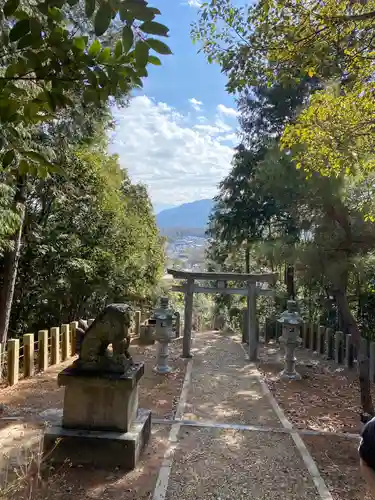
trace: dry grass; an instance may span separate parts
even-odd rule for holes
[[[56,468],[48,467],[48,457],[41,458],[40,445],[41,441],[25,453],[18,449],[19,453],[14,450],[12,458],[2,470],[0,489],[0,498],[4,500],[82,500],[86,499],[119,500],[149,500],[152,496],[161,462],[168,443],[168,428],[158,428],[155,424],[152,431],[152,441],[144,452],[136,468],[130,472],[126,472],[116,469],[112,471],[77,467],[72,467],[68,459],[63,466]]]

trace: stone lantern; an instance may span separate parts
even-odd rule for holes
[[[299,335],[301,325],[303,321],[297,310],[297,303],[290,299],[287,303],[287,310],[283,312],[277,321],[282,324],[282,334],[279,338],[280,343],[284,345],[285,351],[285,365],[284,369],[280,374],[280,378],[286,380],[300,380],[301,378],[300,374],[296,372],[295,368],[296,360],[294,353],[296,348],[301,344],[302,340]]]
[[[164,374],[169,373],[172,369],[168,364],[169,344],[175,336],[173,329],[173,321],[174,313],[169,307],[169,299],[164,297],[160,301],[160,306],[154,313],[152,318],[155,322],[155,339],[158,343],[157,360],[157,364],[154,369],[158,373]]]

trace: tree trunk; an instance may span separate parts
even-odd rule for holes
[[[5,253],[3,261],[4,262],[2,279],[2,287],[0,291],[0,340],[2,344],[7,343],[9,325],[12,306],[19,262],[21,249],[23,225],[25,218],[25,186],[23,177],[18,177],[17,187],[13,202],[14,210],[18,212],[20,217],[19,228],[12,238],[13,247]]]
[[[346,292],[343,290],[336,291],[335,290],[335,295],[342,319],[348,333],[351,334],[351,343],[355,346],[357,353],[359,375],[360,393],[362,407],[364,412],[372,416],[374,415],[374,410],[371,393],[371,384],[369,376],[369,360],[367,350],[365,353],[361,348],[361,334],[357,323],[353,315],[350,310]]]

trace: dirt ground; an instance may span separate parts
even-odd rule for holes
[[[151,499],[165,450],[168,445],[169,426],[160,426],[153,424],[151,441],[135,470],[128,473],[118,470],[111,471],[73,467],[67,464],[57,469],[50,469],[43,463],[40,477],[35,463],[40,455],[38,448],[42,428],[47,423],[54,423],[61,418],[64,389],[57,386],[57,375],[59,371],[70,364],[72,360],[58,366],[54,366],[32,378],[20,381],[18,385],[1,389],[0,394],[1,409],[0,414],[0,476],[1,498],[12,499],[45,500],[49,499],[66,500],[102,499],[125,500],[146,500]],[[139,407],[150,409],[154,418],[172,419],[176,410],[184,379],[186,362],[180,358],[182,344],[178,341],[171,344],[169,363],[173,370],[169,375],[156,375],[153,370],[156,362],[156,346],[141,346],[133,344],[130,349],[134,362],[143,361],[145,365],[145,373],[140,383]],[[33,448],[32,460],[24,458],[23,447]],[[11,489],[4,488],[5,484],[13,484]],[[30,496],[30,485],[34,491]]]
[[[359,445],[357,441],[334,436],[330,437],[322,436],[304,436],[303,439],[311,454],[318,465],[320,472],[328,487],[334,500],[371,500],[374,498],[369,495],[365,484],[360,474],[357,449]]]
[[[40,470],[33,461],[27,467],[20,464],[8,475],[8,489],[3,479],[0,497],[5,500],[87,500],[91,499],[106,500],[147,500],[151,499],[165,451],[168,444],[169,427],[165,426],[161,427],[153,424],[151,441],[143,453],[140,461],[135,469],[127,473],[118,469],[112,470],[103,470],[78,467],[70,467],[68,463],[55,469],[43,464]]]
[[[269,345],[261,349],[259,370],[288,418],[296,428],[345,433],[357,433],[361,427],[360,421],[359,390],[356,378],[356,372],[323,360],[309,351],[301,350],[297,352],[297,369],[303,377],[299,382],[283,382],[278,380],[278,375],[283,367],[283,358],[278,347]],[[113,499],[118,500],[151,500],[164,453],[168,446],[169,426],[160,426],[153,424],[152,440],[136,469],[126,474],[119,470],[109,471],[94,470],[66,465],[57,469],[49,469],[46,464],[42,468],[42,473],[38,479],[37,468],[33,462],[30,469],[21,464],[17,464],[22,478],[15,489],[8,491],[5,497],[9,500],[27,498],[38,500],[56,499],[63,500]],[[2,453],[24,440],[34,440],[44,421],[51,421],[61,412],[63,400],[63,388],[58,388],[56,378],[59,371],[70,363],[65,363],[36,376],[22,381],[16,387],[0,389],[0,448]],[[334,500],[370,500],[359,470],[357,449],[359,440],[334,436],[317,436],[301,435],[316,462]],[[215,349],[215,363],[219,366],[232,366],[233,376],[243,380],[249,394],[237,388],[237,394],[241,399],[255,397],[248,385],[248,375],[240,362],[236,370],[227,345],[221,347],[216,338],[204,338],[201,345],[196,341],[194,355],[195,369],[192,376],[192,387],[187,406],[203,412],[205,402],[216,403],[209,414],[211,418],[222,421],[226,414],[219,410],[223,403],[227,381],[223,379],[222,369],[217,374],[209,353]],[[145,361],[145,374],[140,383],[140,407],[151,409],[155,418],[172,419],[175,413],[185,374],[186,362],[180,358],[181,344],[178,340],[171,345],[170,364],[175,370],[167,376],[156,375],[153,370],[156,360],[156,346],[141,346],[134,344],[130,348],[134,361]],[[182,449],[172,471],[171,485],[169,490],[170,498],[177,498],[175,494],[185,486],[175,479],[185,473],[185,465],[179,469],[179,461],[183,462],[186,450]],[[199,391],[199,379],[202,383],[209,376],[211,391]],[[228,419],[234,424],[239,419],[237,404]],[[194,435],[207,434],[210,442],[213,431],[186,430]],[[219,474],[217,481],[229,488],[227,497],[232,498],[229,487]],[[204,469],[215,454],[208,453],[204,460]],[[221,398],[217,403],[211,392],[215,387]],[[199,464],[191,475],[204,475]],[[190,452],[195,453],[202,448],[192,445]],[[29,485],[33,485],[34,494],[30,496]],[[208,482],[213,482],[208,467]],[[272,442],[280,436],[276,434],[271,436]],[[264,472],[264,462],[258,465]],[[223,456],[221,447],[217,455]],[[250,432],[249,439],[254,437]],[[0,482],[4,483],[4,475]]]
[[[283,357],[280,353],[280,348],[274,345],[269,345],[262,348],[260,355],[259,369],[270,389],[289,420],[298,428],[336,432],[345,432],[356,433],[361,430],[359,388],[355,369],[348,370],[342,365],[338,366],[333,361],[326,361],[317,355],[305,349],[296,350],[297,364],[297,370],[302,376],[302,380],[289,382],[279,380],[278,376],[283,367]],[[375,389],[372,395],[375,401]]]
[[[361,429],[360,414],[361,410],[356,370],[337,365],[332,361],[323,360],[322,357],[305,349],[296,350],[297,365],[296,369],[303,376],[301,381],[286,382],[279,380],[278,375],[283,367],[283,357],[278,346],[270,344],[261,348],[259,369],[271,391],[287,417],[296,428],[343,433],[358,434]],[[331,493],[334,500],[372,500],[360,473],[358,451],[359,440],[336,436],[316,436],[302,435],[303,439],[315,461]],[[375,390],[372,397],[375,398]]]

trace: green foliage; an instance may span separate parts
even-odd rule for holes
[[[292,149],[297,168],[303,168],[310,175],[314,172],[318,172],[323,175],[362,175],[375,170],[375,160],[373,155],[374,127],[373,119],[375,107],[372,91],[372,84],[365,87],[355,88],[338,96],[333,90],[316,93],[311,99],[309,107],[302,111],[296,123],[286,127],[282,139],[282,146]]]
[[[0,183],[0,259],[3,255],[3,251],[9,249],[10,244],[9,240],[9,236],[13,234],[19,226],[19,218],[16,212],[11,208],[11,204],[12,198],[14,194],[13,189],[4,183]]]
[[[209,252],[213,260],[222,264],[235,251],[237,255],[237,263],[241,254],[244,261],[243,266],[236,270],[245,272],[250,265],[249,258],[250,249],[256,240],[270,237],[271,232],[294,238],[293,233],[294,225],[293,218],[283,206],[289,207],[291,200],[295,198],[295,190],[300,178],[286,156],[280,156],[276,140],[281,134],[285,124],[292,120],[311,86],[308,81],[291,85],[286,88],[276,85],[269,87],[257,87],[251,93],[243,95],[239,100],[240,120],[243,142],[237,149],[233,159],[231,172],[219,185],[219,190],[208,233],[213,239]],[[288,192],[281,197],[275,190],[278,183],[274,183],[273,190],[268,188],[270,177],[279,179],[281,186],[288,185]],[[284,167],[280,176],[280,169],[273,165],[280,161],[284,161]],[[290,182],[285,183],[286,171]],[[238,255],[239,248],[247,248]]]
[[[148,297],[160,278],[163,268],[163,252],[150,202],[145,187],[131,183],[125,170],[121,169],[116,156],[110,156],[100,149],[89,147],[82,147],[71,153],[63,165],[65,175],[32,181],[26,203],[27,211],[23,245],[12,313],[11,329],[16,332],[68,321],[82,315],[87,316],[93,315],[108,302],[125,301],[134,296]]]
[[[0,56],[0,161],[4,169],[42,176],[56,171],[56,158],[52,151],[47,155],[34,149],[30,137],[30,128],[53,121],[63,109],[73,111],[75,103],[71,95],[79,96],[85,106],[101,106],[106,104],[109,98],[127,95],[130,89],[142,85],[142,78],[147,76],[147,66],[151,50],[163,54],[171,54],[170,49],[160,40],[147,37],[148,33],[165,37],[168,33],[168,28],[153,20],[160,14],[159,10],[149,6],[145,0],[101,0],[97,2],[93,0],[49,0],[32,2],[8,0],[0,11],[0,29],[2,40]]]
[[[371,65],[374,58],[373,39],[375,24],[375,2],[371,0],[364,2],[355,2],[348,0],[336,0],[304,2],[286,2],[282,0],[262,0],[247,6],[237,6],[233,0],[212,0],[203,4],[198,21],[193,27],[192,32],[193,38],[200,43],[209,61],[219,62],[228,76],[228,89],[233,92],[266,82],[288,82],[292,79],[302,79],[308,76],[317,76],[323,79],[337,78],[347,81],[358,78],[366,78],[372,73]]]

